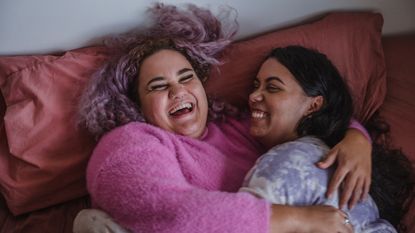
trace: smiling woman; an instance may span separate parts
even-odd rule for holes
[[[99,136],[117,126],[133,121],[146,121],[151,124],[158,125],[171,132],[179,132],[186,136],[199,137],[203,132],[206,125],[208,104],[202,81],[206,80],[209,72],[209,62],[200,62],[196,57],[203,55],[192,55],[180,46],[171,38],[166,35],[158,35],[156,31],[154,36],[138,36],[129,44],[125,46],[121,53],[99,71],[84,94],[82,100],[80,113],[81,117],[81,124],[85,124],[94,135]],[[176,111],[180,109],[192,110],[183,116],[184,111]],[[184,121],[185,116],[193,116],[191,121]],[[190,128],[180,126],[180,124],[192,124]],[[212,57],[210,63],[215,64],[219,62]],[[201,51],[206,56],[210,56],[208,51]],[[133,40],[128,36],[125,41]],[[222,43],[226,46],[226,39]],[[97,108],[96,102],[100,102]]]
[[[252,113],[250,133],[271,150],[260,157],[248,174],[242,191],[247,191],[266,199],[276,204],[288,204],[297,206],[312,205],[330,205],[342,209],[347,215],[345,219],[345,225],[353,226],[354,232],[397,232],[390,223],[379,217],[379,212],[376,204],[371,197],[361,201],[354,208],[342,208],[339,204],[339,195],[336,190],[332,198],[327,198],[325,194],[330,177],[334,174],[333,168],[327,169],[320,169],[314,165],[323,158],[330,148],[336,144],[344,137],[352,115],[352,99],[347,87],[337,69],[325,55],[313,50],[298,46],[290,46],[274,49],[263,63],[254,82],[254,90],[251,94],[249,100]],[[381,200],[379,204],[383,205],[386,201]]]
[[[323,100],[321,96],[307,96],[299,85],[290,71],[275,59],[268,59],[263,64],[254,82],[254,91],[250,96],[250,106],[252,113],[250,132],[253,136],[259,139],[268,148],[289,141],[294,140],[297,136],[295,129],[300,121],[305,117],[310,116],[322,106]],[[348,108],[344,109],[345,113],[351,115],[351,105],[349,104]],[[346,123],[346,130],[348,125]]]
[[[151,124],[156,125],[168,131],[195,138],[199,138],[204,131],[207,121],[207,115],[208,106],[206,94],[201,81],[187,59],[177,51],[164,49],[157,52],[145,59],[140,70],[138,78],[138,93],[141,110],[147,122]]]

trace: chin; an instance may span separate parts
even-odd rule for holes
[[[254,127],[252,128],[251,126],[250,131],[251,136],[258,138],[261,138],[265,136],[265,133],[260,128]]]
[[[201,130],[198,126],[196,129],[196,127],[192,129],[183,129],[176,132],[179,134],[185,136],[194,138],[198,138],[203,134],[204,130],[204,128],[202,129]]]

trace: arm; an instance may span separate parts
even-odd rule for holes
[[[325,159],[317,164],[321,168],[325,169],[332,165],[337,161],[338,166],[331,180],[328,188],[327,195],[329,196],[342,185],[343,189],[342,191],[339,205],[342,207],[347,203],[349,208],[352,208],[358,201],[367,197],[371,181],[371,153],[372,149],[370,137],[365,129],[356,121],[352,119],[352,123],[343,140],[330,150]]]
[[[126,228],[135,232],[230,232],[241,232],[268,232],[269,211],[269,204],[246,193],[231,193],[216,191],[210,191],[191,185],[186,181],[192,177],[184,177],[182,169],[174,152],[174,148],[169,147],[169,142],[152,136],[137,138],[125,132],[119,131],[103,138],[95,150],[88,169],[88,188],[95,205],[110,214],[116,222]],[[106,156],[104,161],[99,161]],[[111,156],[105,155],[111,152]]]
[[[310,206],[296,207],[284,205],[278,205],[274,204],[272,207],[272,213],[270,223],[270,233],[287,232],[298,232],[302,233],[309,232],[332,233],[332,232],[353,233],[353,230],[351,224],[343,224],[347,214],[334,207],[321,205],[315,206]]]
[[[269,230],[270,233],[292,232],[315,232],[330,233],[335,231],[332,229],[341,229],[340,232],[352,233],[351,225],[344,225],[345,214],[336,208],[329,206],[317,206],[295,207],[284,205],[272,205],[271,212]],[[73,228],[73,233],[101,233],[106,232],[123,233],[127,233],[127,230],[123,229],[122,227],[103,211],[95,209],[83,209],[76,217],[74,221]]]

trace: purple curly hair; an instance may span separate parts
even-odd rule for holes
[[[85,127],[97,138],[116,127],[135,121],[145,121],[140,112],[139,103],[137,97],[137,79],[141,63],[145,58],[162,49],[173,49],[183,54],[192,65],[199,78],[206,80],[209,74],[210,66],[221,64],[216,57],[225,47],[231,43],[231,39],[237,31],[238,25],[236,21],[236,14],[231,14],[234,10],[227,8],[221,9],[221,13],[216,18],[209,10],[188,4],[186,9],[180,9],[174,6],[157,3],[149,11],[153,20],[153,26],[143,31],[134,31],[108,40],[107,45],[113,49],[113,59],[109,61],[94,74],[80,101],[79,118],[79,124]],[[223,104],[215,104],[211,101],[214,111],[210,106],[209,116],[214,118],[221,117],[214,112],[234,110]],[[229,20],[221,22],[220,18]]]

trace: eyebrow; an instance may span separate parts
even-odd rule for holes
[[[194,71],[192,69],[188,68],[184,68],[180,70],[176,73],[179,75],[183,74],[184,73],[190,71]]]
[[[269,81],[275,80],[279,82],[280,82],[280,83],[285,85],[285,84],[280,78],[275,76],[271,76],[271,77],[266,78],[266,82],[271,82]]]

